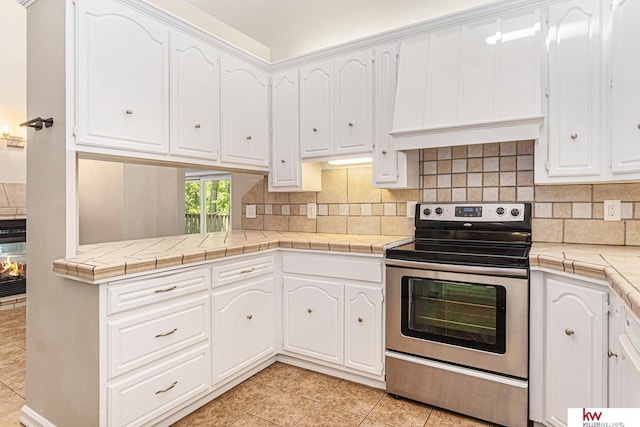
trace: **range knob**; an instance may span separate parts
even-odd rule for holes
[[[520,210],[517,208],[513,208],[510,213],[514,217],[518,217],[520,214]]]
[[[504,215],[505,213],[505,208],[503,207],[498,207],[496,210],[496,214],[500,216]]]
[[[431,209],[429,208],[425,208],[423,211],[423,212],[425,216],[429,216],[431,213]]]
[[[438,207],[435,209],[435,213],[438,215],[441,215],[443,213],[443,209],[442,207]]]

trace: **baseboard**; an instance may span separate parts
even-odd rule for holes
[[[29,427],[57,427],[52,423],[50,422],[35,411],[30,408],[26,405],[23,405],[21,412],[20,421],[24,426]]]

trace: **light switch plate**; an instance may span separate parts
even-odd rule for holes
[[[310,219],[315,219],[317,216],[317,205],[314,203],[308,203],[307,206],[307,218]]]
[[[415,211],[417,202],[415,201],[407,201],[407,210],[406,214],[407,218],[415,218]]]
[[[604,221],[621,221],[621,204],[620,200],[604,200]]]
[[[246,218],[256,218],[256,206],[255,204],[251,204],[246,206]]]

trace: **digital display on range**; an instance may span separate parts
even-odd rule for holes
[[[482,206],[455,206],[455,217],[482,217]]]

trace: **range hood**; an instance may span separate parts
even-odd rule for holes
[[[401,43],[393,127],[391,132],[396,150],[404,150],[494,142],[535,139],[539,137],[544,118],[541,112],[541,78],[540,53],[544,48],[540,33],[540,15],[538,11],[530,11],[519,15],[473,23],[407,40]]]

